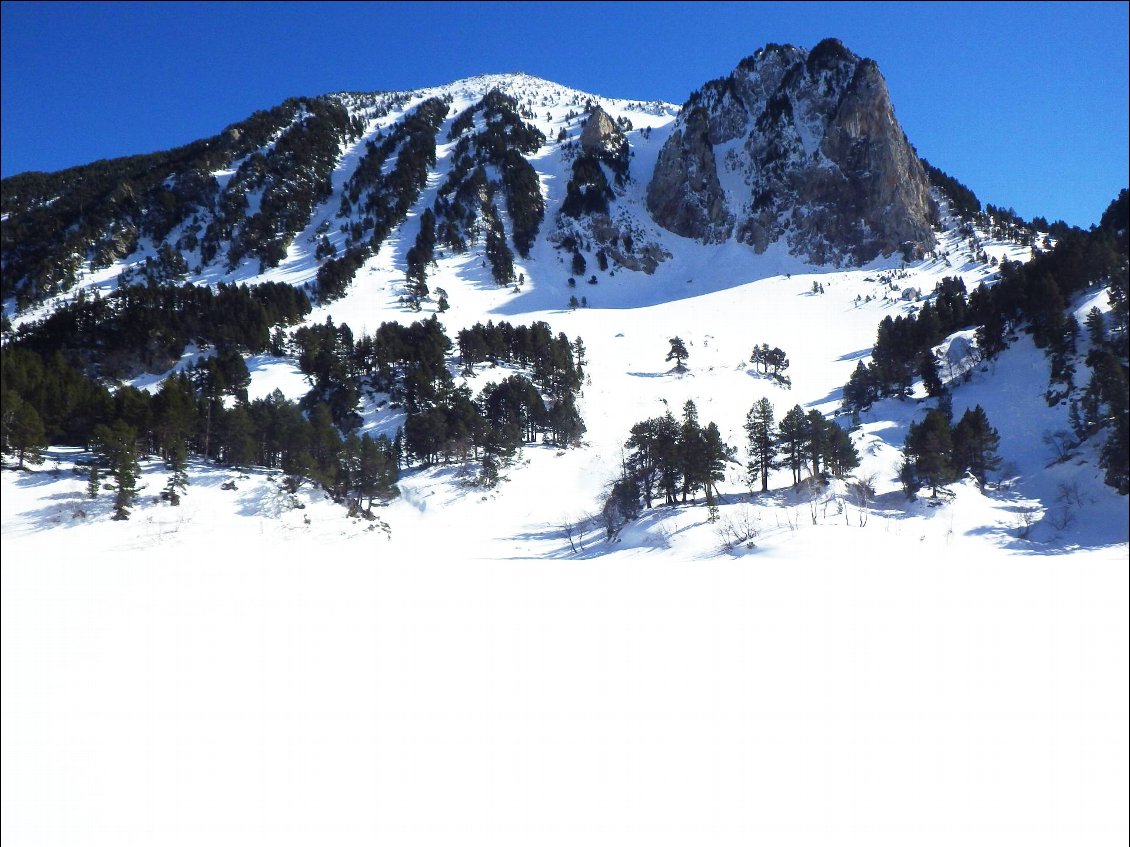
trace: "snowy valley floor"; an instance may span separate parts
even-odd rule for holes
[[[666,531],[646,520],[611,549],[594,535],[574,557],[551,526],[508,543],[461,515],[494,506],[518,509],[521,477],[494,502],[468,496],[442,514],[422,482],[387,511],[391,537],[309,493],[306,509],[272,512],[265,479],[248,476],[231,492],[218,487],[233,474],[197,474],[181,509],[145,506],[126,524],[68,513],[82,499],[80,478],[3,474],[3,836],[12,845],[385,844],[749,844],[986,845],[1121,844],[1127,836],[1128,586],[1124,543],[1065,552],[988,536],[957,531],[874,515],[864,529],[837,521],[765,527],[753,550],[689,556],[709,531],[702,508],[676,510]],[[54,509],[61,526],[37,532]],[[981,495],[960,490],[954,504]]]
[[[590,351],[582,409],[588,428],[584,449],[529,448],[493,492],[467,486],[455,467],[410,471],[377,523],[353,518],[306,484],[294,509],[267,473],[193,464],[189,489],[176,509],[153,501],[167,477],[158,462],[145,462],[143,497],[129,522],[109,521],[111,494],[90,503],[72,451],[53,451],[35,473],[2,472],[2,828],[4,845],[662,845],[1102,845],[1128,840],[1128,588],[1126,500],[1103,485],[1092,444],[1060,463],[1043,437],[1067,426],[1067,409],[1047,407],[1048,361],[1024,336],[997,360],[953,376],[954,415],[980,404],[1000,431],[1003,466],[988,493],[961,481],[937,503],[907,501],[896,482],[900,448],[924,401],[882,401],[864,414],[855,441],[877,497],[863,510],[839,483],[813,497],[789,489],[787,471],[774,475],[768,496],[750,497],[744,478],[743,418],[758,397],[771,399],[779,419],[795,403],[833,414],[843,385],[873,343],[877,321],[912,309],[876,279],[882,268],[815,274],[786,263],[773,278],[750,270],[748,252],[719,253],[672,242],[673,265],[653,280],[623,273],[586,289],[592,308],[567,310],[568,289],[549,247],[537,255],[540,279],[518,295],[442,264],[434,279],[452,294],[449,334],[478,320],[546,321]],[[740,453],[723,484],[720,522],[710,525],[703,505],[651,510],[609,544],[592,516],[634,422],[680,409],[688,398]],[[382,252],[342,300],[310,317],[347,319],[358,332],[407,315],[395,303],[395,263]],[[253,359],[251,397],[279,388],[296,400],[309,388],[291,360]],[[765,341],[791,355],[792,392],[752,373],[749,347]],[[948,273],[984,278],[988,269],[960,262],[917,265],[901,283],[929,292]],[[368,400],[363,431],[392,432],[403,416]],[[674,375],[663,358],[673,335],[688,342],[690,372]],[[472,389],[510,372],[479,368]],[[753,538],[725,550],[726,530]],[[1097,290],[1076,311],[1106,303]]]

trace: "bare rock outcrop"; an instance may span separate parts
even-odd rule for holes
[[[674,131],[662,148],[647,193],[647,208],[659,225],[677,234],[710,242],[723,242],[731,236],[734,218],[728,210],[718,175],[713,146],[710,141],[710,119],[705,109],[697,108],[680,120],[682,126]]]
[[[808,52],[793,46],[769,45],[743,61],[730,76],[709,83],[690,97],[659,157],[647,194],[649,212],[663,228],[711,243],[735,237],[761,252],[783,238],[792,252],[817,263],[861,263],[891,252],[917,256],[934,246],[933,226],[938,214],[929,195],[926,173],[897,121],[883,77],[874,61],[860,58],[834,39],[827,39]]]

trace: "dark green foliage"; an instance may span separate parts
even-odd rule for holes
[[[799,405],[795,405],[778,424],[778,434],[777,443],[779,452],[782,458],[782,466],[787,467],[791,470],[794,484],[798,484],[801,480],[802,471],[809,457],[809,437],[808,420],[803,410]]]
[[[89,499],[96,499],[101,488],[101,474],[97,463],[92,462],[88,470],[86,494]]]
[[[1096,432],[1105,428],[1108,434],[1101,449],[1100,464],[1105,470],[1105,481],[1122,495],[1130,491],[1130,395],[1128,388],[1127,370],[1112,351],[1108,349],[1097,352],[1089,358],[1093,368],[1093,374],[1086,395],[1094,399],[1088,404],[1091,420],[1087,421],[1089,432]]]
[[[315,205],[329,197],[332,191],[331,176],[342,144],[356,137],[359,128],[350,120],[347,110],[339,104],[321,99],[304,99],[295,121],[277,138],[267,155],[257,153],[244,162],[223,191],[223,195],[234,197],[262,189],[258,211],[236,228],[238,218],[225,220],[224,227],[231,228],[231,245],[227,255],[228,266],[233,268],[247,255],[258,256],[262,267],[274,267],[285,257],[287,248],[294,236],[306,226]]]
[[[942,191],[950,201],[953,212],[963,219],[970,220],[975,219],[981,212],[981,203],[972,190],[944,172],[932,165],[924,159],[920,159],[930,183]]]
[[[188,482],[188,478],[186,469],[187,459],[187,450],[184,442],[180,441],[173,444],[166,459],[166,466],[169,471],[169,477],[165,488],[162,492],[161,498],[174,506],[179,505],[181,496],[186,493]]]
[[[953,463],[953,442],[949,419],[943,412],[937,409],[930,409],[922,422],[910,425],[904,450],[908,477],[917,482],[923,482],[931,487],[933,497],[937,496],[938,488],[956,479],[960,473]]]
[[[868,409],[880,397],[879,384],[879,378],[876,368],[861,361],[857,365],[843,391],[843,404],[845,409],[857,411]]]
[[[6,217],[0,229],[4,260],[0,283],[0,297],[16,296],[20,308],[70,288],[84,262],[94,267],[106,267],[115,259],[133,253],[140,235],[161,243],[174,226],[198,212],[211,212],[219,201],[219,188],[211,173],[262,147],[304,107],[315,101],[290,100],[270,111],[258,112],[214,137],[158,153],[102,161],[54,173],[26,173],[2,180],[2,210]]]
[[[842,478],[860,465],[860,458],[848,432],[843,429],[837,422],[831,421],[826,424],[824,451],[823,455],[826,471],[836,478]]]
[[[272,326],[295,323],[311,311],[309,302],[303,292],[288,285],[268,282],[252,287],[221,284],[217,286],[141,287],[121,288],[105,298],[80,296],[42,320],[22,325],[9,347],[29,350],[45,357],[59,352],[70,365],[110,378],[127,378],[143,371],[161,372],[175,364],[189,342],[238,348],[250,353],[262,353],[269,347]]]
[[[24,401],[13,391],[5,390],[0,405],[0,421],[2,421],[2,446],[4,452],[15,454],[18,468],[22,470],[26,464],[38,464],[42,462],[42,450],[47,446],[46,431],[41,417],[35,407]]]
[[[378,501],[386,502],[398,496],[396,463],[391,441],[383,434],[374,439],[366,434],[359,437],[352,435],[347,438],[344,445],[344,458],[340,486],[342,496],[348,499],[352,509],[370,517],[373,504]]]
[[[315,286],[315,294],[319,302],[327,303],[340,298],[347,292],[350,283],[369,255],[368,247],[355,246],[348,249],[343,256],[329,259],[318,268]]]
[[[939,397],[945,390],[938,369],[936,357],[929,351],[924,351],[919,357],[919,373],[928,396],[933,397]]]
[[[767,344],[763,343],[759,346],[755,344],[749,362],[754,365],[756,370],[767,375],[774,381],[786,388],[791,388],[791,379],[784,373],[788,368],[790,363],[785,352],[779,348],[770,349]]]
[[[97,459],[103,467],[108,468],[115,483],[114,520],[127,520],[137,495],[137,477],[140,471],[137,461],[137,432],[122,420],[116,420],[110,425],[100,424],[95,427],[92,436],[92,446]]]
[[[406,260],[407,267],[406,274],[408,284],[406,297],[410,307],[417,311],[421,309],[421,303],[430,293],[426,282],[428,266],[434,261],[434,249],[436,241],[435,216],[430,208],[424,210],[420,217],[420,228],[414,246],[407,251]]]
[[[625,525],[638,517],[640,513],[639,502],[641,494],[638,484],[631,478],[622,477],[615,481],[602,509],[601,516],[606,532],[606,538],[610,541],[614,539]]]
[[[512,252],[507,244],[501,218],[496,208],[491,204],[484,212],[484,221],[487,229],[485,249],[486,255],[491,267],[492,276],[497,284],[502,286],[513,284],[515,278]]]
[[[508,363],[532,369],[534,381],[545,394],[557,399],[580,390],[582,374],[573,353],[578,349],[563,335],[553,336],[549,325],[540,321],[528,326],[514,326],[504,321],[497,324],[489,322],[485,325],[478,323],[457,333],[457,346],[464,373],[471,375],[476,364],[487,361],[492,365]],[[579,350],[583,354],[583,342]]]
[[[987,416],[981,406],[977,404],[975,408],[966,412],[953,430],[953,463],[956,473],[962,473],[968,470],[975,476],[982,488],[986,485],[988,473],[1000,467],[1001,461],[997,453],[1000,440],[998,433],[989,423]]]
[[[715,485],[722,480],[725,463],[732,459],[732,451],[722,440],[718,426],[712,422],[703,427],[698,423],[697,411],[692,401],[687,401],[681,425],[668,411],[664,416],[643,421],[634,425],[624,446],[630,451],[625,458],[621,479],[635,492],[635,502],[642,496],[648,508],[652,507],[655,498],[662,494],[668,506],[683,502],[701,488],[712,500],[716,494]]]
[[[666,361],[676,360],[675,370],[681,372],[686,370],[683,362],[689,357],[689,353],[683,340],[679,337],[675,337],[669,340],[670,349],[666,357]]]
[[[558,400],[554,401],[548,412],[548,424],[554,443],[561,446],[578,446],[587,428],[579,412],[572,392],[564,392]]]
[[[0,357],[0,382],[6,399],[11,392],[33,408],[41,418],[48,443],[82,445],[86,443],[95,425],[109,421],[114,411],[113,397],[103,386],[66,364],[61,353],[56,351],[45,359],[33,351],[8,344]]]
[[[561,213],[568,217],[577,218],[587,215],[608,213],[609,203],[614,197],[612,189],[598,159],[588,154],[581,154],[573,161],[572,176],[566,187],[566,196],[561,208]]]
[[[430,98],[422,103],[395,126],[388,136],[369,141],[357,168],[345,184],[340,216],[348,216],[356,212],[360,219],[348,227],[352,241],[359,242],[368,234],[368,241],[351,245],[343,257],[329,260],[319,268],[317,279],[317,296],[324,303],[343,296],[356,273],[373,252],[378,251],[389,234],[404,221],[427,181],[428,170],[436,164],[436,135],[449,110],[448,104],[438,98]],[[388,174],[383,173],[383,165],[395,151],[396,163]]]
[[[487,252],[491,260],[494,277],[499,284],[508,284],[513,278],[512,263],[501,218],[493,204],[493,196],[499,184],[487,181],[484,167],[491,166],[498,170],[512,226],[512,243],[522,257],[528,257],[544,216],[544,202],[537,173],[525,158],[545,143],[545,137],[535,126],[523,121],[517,100],[493,89],[479,102],[458,116],[452,124],[449,139],[463,136],[455,150],[455,165],[437,195],[436,210],[443,241],[459,251],[465,248],[467,234],[479,214],[487,224]],[[484,118],[482,129],[472,133],[475,115],[481,112]]]
[[[347,195],[353,205],[359,207],[365,221],[361,232],[373,232],[369,244],[375,252],[387,237],[405,218],[426,183],[428,170],[436,164],[436,134],[448,112],[449,106],[437,97],[425,101],[403,119],[380,145],[371,144],[354,174],[346,184]],[[386,159],[398,149],[396,164],[387,175],[381,173]]]
[[[544,217],[544,201],[541,194],[541,185],[536,172],[526,159],[513,148],[507,148],[502,164],[503,182],[507,205],[513,227],[512,236],[513,244],[522,257],[527,258]]]
[[[773,408],[768,398],[762,398],[753,405],[747,414],[745,426],[750,457],[747,468],[751,489],[759,478],[762,492],[768,491],[768,473],[780,467],[777,456],[778,437]]]
[[[646,420],[633,426],[624,447],[632,451],[626,456],[624,474],[633,481],[650,509],[659,491],[664,494],[668,505],[675,503],[675,493],[678,476],[678,459],[677,446],[679,435],[679,426],[669,411],[665,416]]]

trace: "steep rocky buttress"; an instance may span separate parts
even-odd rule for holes
[[[898,251],[913,257],[935,246],[932,228],[937,216],[924,169],[896,119],[884,79],[873,61],[858,57],[835,39],[826,39],[809,52],[793,46],[769,45],[741,62],[730,76],[708,83],[690,97],[661,152],[647,192],[647,208],[657,222],[672,232],[711,243],[737,238],[760,252],[783,237],[791,251],[818,263],[860,263]]]

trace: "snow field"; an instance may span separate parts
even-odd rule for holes
[[[406,844],[741,843],[758,836],[779,844],[1117,843],[1126,834],[1127,572],[1122,557],[1094,552],[1071,558],[958,559],[909,538],[814,529],[781,556],[689,562],[627,550],[596,560],[466,560],[458,538],[436,532],[411,558],[380,543],[217,536],[207,553],[202,545],[82,555],[56,534],[6,543],[3,575],[4,840],[16,844],[303,844],[315,841]]]

